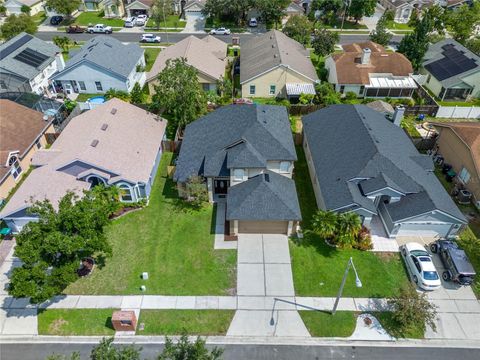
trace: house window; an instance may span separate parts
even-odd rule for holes
[[[283,173],[288,173],[289,171],[290,166],[290,162],[285,161],[281,161],[283,162],[280,162],[280,172]]]
[[[7,89],[7,86],[4,80],[0,80],[0,89],[5,90]]]
[[[202,85],[203,91],[208,92],[210,89],[210,85],[207,83],[203,83]]]
[[[19,163],[18,158],[17,156],[11,156],[9,160],[10,172],[14,178],[15,179],[17,179],[22,172],[22,169]]]
[[[40,139],[39,141],[38,139],[35,143],[37,149],[40,149],[41,147]]]
[[[345,88],[345,87],[346,86],[342,85],[340,87],[340,93],[342,93],[343,95]]]
[[[470,175],[468,171],[464,166],[458,176],[463,183],[466,184],[470,179]]]
[[[101,82],[97,82],[96,80],[95,84],[97,92],[98,91],[103,91],[103,88]]]
[[[276,93],[276,85],[270,85],[270,87],[269,94],[271,95],[275,95]]]
[[[250,93],[250,95],[255,95],[256,89],[255,85],[250,85],[249,89]]]
[[[132,202],[133,200],[132,194],[130,186],[129,186],[125,184],[121,184],[123,185],[119,185],[120,193],[120,200],[123,202]]]
[[[234,172],[234,180],[238,181],[242,181],[244,177],[244,170],[242,169],[235,169]]]
[[[86,86],[84,81],[78,81],[78,85],[79,85],[81,91],[86,91]],[[100,85],[101,87],[101,84]]]
[[[365,88],[366,87],[362,85],[360,88],[359,93],[359,95],[363,95]]]

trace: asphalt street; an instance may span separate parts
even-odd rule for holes
[[[224,351],[223,360],[246,359],[252,360],[261,359],[289,360],[293,359],[298,360],[348,359],[365,360],[416,360],[423,359],[450,360],[455,358],[465,360],[478,360],[480,350],[466,348],[400,347],[390,346],[386,347],[354,346],[314,346],[270,345],[249,345],[245,344],[239,345],[223,345]],[[52,354],[70,354],[75,351],[80,352],[82,359],[87,359],[93,344],[57,344],[53,343],[43,344],[18,344],[0,344],[0,360],[41,360]],[[162,344],[142,344],[142,358],[155,359],[163,348]]]
[[[81,34],[70,34],[55,32],[37,32],[36,36],[42,40],[51,41],[54,36],[67,36],[76,41],[85,41],[98,34],[89,34],[85,33]],[[142,33],[122,32],[114,32],[114,33],[107,35],[115,38],[123,42],[139,42]],[[345,34],[340,36],[340,44],[348,44],[348,43],[365,41],[369,40],[369,34],[359,34],[357,35]],[[168,35],[164,33],[158,33],[161,37],[163,42],[167,42],[167,38],[168,36],[168,42],[176,43],[193,34],[181,33],[168,33]],[[240,40],[240,45],[244,42],[254,37],[259,36],[259,34],[235,34],[233,35],[217,35],[216,37],[228,43],[232,42],[232,36],[237,36]],[[403,36],[394,36],[391,41],[392,45],[398,44],[402,37]],[[200,37],[207,36],[202,34],[194,34],[195,35]]]

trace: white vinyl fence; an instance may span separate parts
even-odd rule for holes
[[[450,106],[442,106],[440,105],[436,115],[436,117],[441,118],[469,118],[480,119],[480,107],[470,106],[472,107]]]

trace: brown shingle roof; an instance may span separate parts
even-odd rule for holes
[[[386,52],[384,48],[380,45],[369,41],[370,42],[348,44],[343,46],[344,52],[339,54],[332,55],[332,58],[335,63],[338,82],[340,84],[361,84],[366,85],[370,83],[369,74],[379,73],[388,74],[395,76],[407,76],[413,72],[412,66],[409,60],[402,54],[395,52]],[[361,64],[360,60],[363,48],[369,48],[371,52],[369,64]]]
[[[4,99],[0,99],[0,180],[10,170],[6,164],[10,152],[18,151],[21,159],[25,154],[25,152],[29,150],[31,146],[38,137],[43,134],[51,123],[43,120],[43,114],[39,112],[9,100]]]

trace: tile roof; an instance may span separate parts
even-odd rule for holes
[[[102,35],[98,35],[86,42],[79,51],[75,52],[73,56],[67,61],[64,69],[53,76],[53,78],[58,79],[68,72],[72,68],[84,62],[92,63],[109,72],[113,73],[122,78],[126,79],[135,68],[140,59],[144,56],[144,50],[136,44],[131,43],[126,45],[113,37]]]
[[[76,175],[69,174],[66,169],[74,162],[81,162],[93,167],[116,175],[109,181],[114,182],[121,179],[134,183],[148,183],[166,128],[166,121],[158,120],[157,116],[135,106],[115,98],[95,108],[73,118],[54,143],[50,149],[38,152],[44,165],[34,170],[29,176],[25,182],[10,200],[0,214],[1,217],[16,211],[27,203],[32,195],[37,198],[45,197],[52,200],[52,204],[56,205],[55,201],[67,190],[75,188],[81,193],[82,189],[89,188],[90,184],[84,181],[77,180]],[[98,141],[95,147],[91,145],[94,140]],[[103,124],[107,124],[106,130],[102,130]],[[34,155],[33,163],[39,162]]]
[[[366,85],[370,84],[370,74],[391,74],[394,76],[408,76],[413,73],[413,69],[409,60],[402,54],[395,52],[386,52],[381,45],[368,41],[368,42],[343,45],[344,52],[332,55],[331,57],[335,64],[337,76],[337,82],[340,84],[361,84]],[[369,48],[371,51],[369,64],[361,64],[360,60],[362,55],[362,49]]]
[[[195,175],[212,176],[229,175],[228,167],[240,165],[250,168],[249,164],[262,165],[271,160],[295,161],[297,159],[289,122],[288,114],[285,107],[268,105],[231,105],[222,107],[190,124],[186,127],[174,177],[176,181],[185,182],[190,177]]]
[[[54,61],[55,61],[55,55],[61,51],[56,45],[50,44],[31,35],[23,32],[0,45],[0,69],[27,79],[32,80]],[[25,49],[30,49],[48,58],[38,66],[32,66],[14,58]]]
[[[270,170],[251,178],[246,181],[229,188],[229,192],[227,198],[227,207],[226,220],[259,220],[263,221],[276,220],[301,220],[301,213],[296,191],[295,182],[291,179],[271,171]]]
[[[240,62],[240,82],[243,83],[281,65],[288,67],[294,71],[301,74],[314,82],[319,80],[314,67],[309,57],[309,51],[302,45],[298,42],[288,37],[278,30],[273,30],[256,37],[242,44]]]
[[[151,69],[147,74],[147,81],[153,81],[166,66],[166,62],[170,59],[185,58],[188,64],[197,69],[199,73],[204,74],[216,80],[218,80],[225,75],[225,71],[227,51],[227,44],[224,42],[210,35],[201,39],[192,35],[179,42],[162,50],[156,59]]]
[[[45,121],[42,113],[29,108],[6,99],[0,99],[0,179],[9,172],[10,167],[7,164],[9,153],[17,150],[21,159],[35,142],[46,130],[51,125],[51,121]]]
[[[343,207],[358,208],[373,203],[362,195],[363,183],[369,192],[388,184],[392,187],[407,194],[399,201],[386,206],[393,220],[398,221],[421,214],[427,211],[440,210],[465,223],[465,218],[446,192],[434,173],[427,168],[427,155],[422,156],[426,159],[419,160],[420,154],[402,129],[396,126],[386,119],[384,115],[363,105],[333,105],[303,117],[304,135],[308,142],[322,195],[327,209],[335,210]],[[370,179],[379,178],[374,185]],[[361,198],[365,203],[358,203]]]

